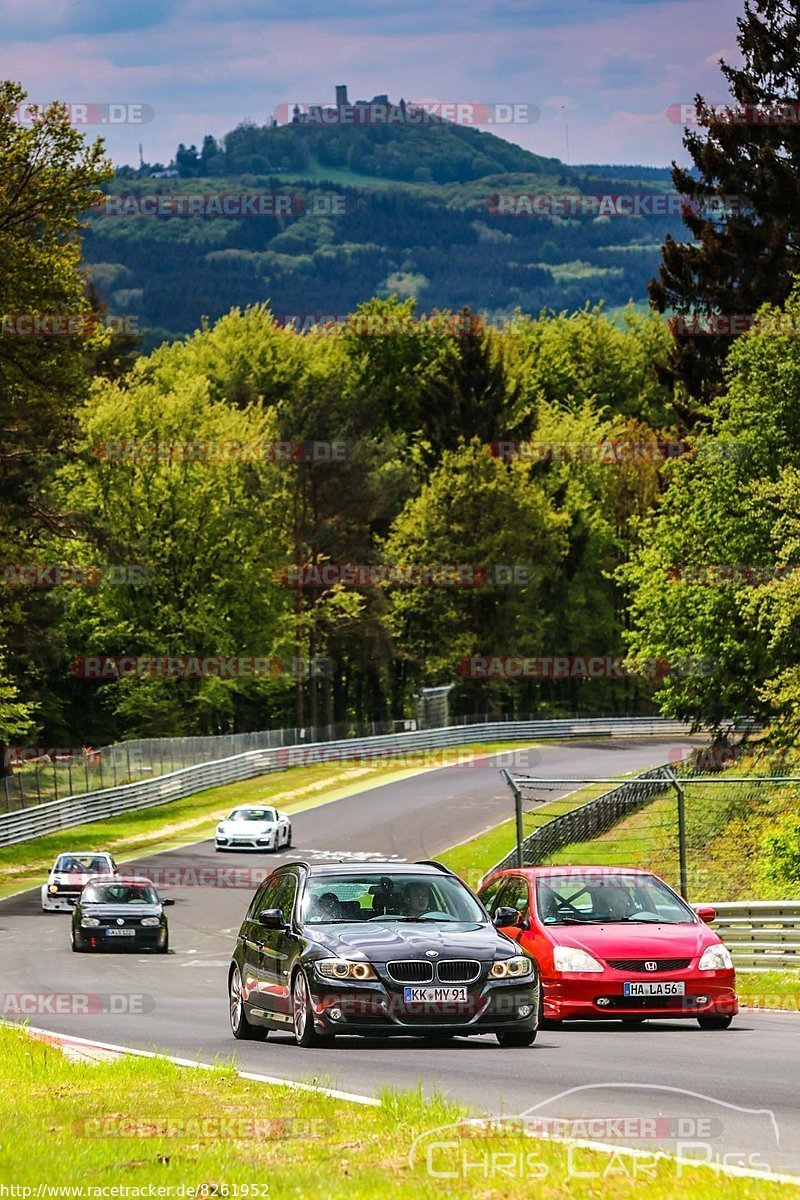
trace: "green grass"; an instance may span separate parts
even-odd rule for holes
[[[439,855],[440,860],[461,876],[474,888],[485,873],[515,848],[516,840],[516,825],[513,817],[507,821],[492,827],[473,838],[452,847]],[[524,834],[529,834],[535,829],[558,816],[577,808],[604,793],[613,785],[603,784],[590,784],[561,798],[546,802],[532,811],[529,805],[524,817]],[[513,800],[509,790],[509,810],[513,812]]]
[[[217,821],[226,815],[235,804],[268,802],[286,811],[295,812],[352,795],[371,787],[420,774],[430,768],[402,765],[400,760],[387,759],[371,765],[356,761],[292,767],[238,783],[218,787],[181,799],[73,828],[14,846],[0,848],[0,897],[42,883],[59,852],[106,849],[122,860],[204,840],[212,836]],[[443,755],[468,756],[523,748],[531,744],[521,742],[480,742],[442,752]],[[458,760],[444,757],[443,762]]]
[[[574,1167],[592,1178],[569,1177],[566,1146],[524,1137],[519,1131],[464,1137],[463,1111],[439,1095],[427,1100],[419,1093],[384,1092],[379,1107],[358,1106],[317,1093],[240,1079],[231,1067],[202,1070],[181,1068],[161,1059],[125,1057],[113,1062],[75,1063],[16,1027],[0,1025],[0,1179],[13,1187],[74,1186],[90,1197],[90,1188],[161,1186],[174,1197],[202,1187],[201,1195],[283,1198],[320,1196],[327,1200],[380,1200],[388,1194],[397,1200],[425,1200],[535,1197],[549,1200],[568,1195],[576,1200],[629,1200],[632,1178],[623,1171],[626,1160],[608,1153],[581,1149],[575,1156]],[[724,1177],[708,1169],[683,1167],[680,1179],[674,1162],[665,1160],[647,1169],[647,1200],[667,1200],[680,1195],[699,1200],[778,1200],[798,1194],[790,1185]],[[521,1176],[486,1176],[461,1168],[462,1161],[480,1161],[493,1150],[527,1166]],[[433,1150],[430,1161],[439,1178],[427,1171],[426,1147],[446,1139],[453,1148]],[[441,1178],[441,1171],[455,1172],[455,1177]],[[113,1135],[124,1127],[130,1136]]]
[[[737,972],[737,992],[741,1003],[752,1007],[786,1009],[800,1013],[800,970],[780,970],[762,971]]]

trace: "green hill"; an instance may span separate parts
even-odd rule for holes
[[[681,231],[681,218],[570,213],[547,215],[503,212],[507,197],[518,195],[664,194],[670,182],[646,167],[638,179],[633,168],[572,168],[475,128],[441,124],[424,127],[269,125],[242,124],[219,142],[206,136],[200,152],[180,146],[174,161],[181,178],[153,178],[150,171],[122,167],[111,185],[106,208],[92,215],[84,250],[92,278],[114,315],[133,317],[147,334],[146,345],[194,330],[204,315],[213,320],[231,307],[269,300],[275,313],[290,316],[343,314],[373,295],[415,295],[420,311],[468,306],[498,321],[518,308],[537,314],[542,308],[571,309],[602,300],[611,308],[646,300],[646,283],[656,271],[664,233]],[[282,196],[292,211],[250,215],[190,214],[185,197],[194,196],[200,208],[218,196],[260,196],[268,209],[270,196]],[[162,196],[162,215],[147,215],[142,197],[153,203]]]

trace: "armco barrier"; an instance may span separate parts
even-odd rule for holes
[[[0,816],[0,845],[12,845],[89,822],[183,798],[213,787],[246,779],[297,764],[351,758],[373,760],[413,751],[453,747],[480,742],[579,738],[603,736],[629,736],[682,735],[692,731],[688,723],[650,718],[612,718],[485,723],[478,726],[451,726],[443,728],[251,751],[213,762],[199,764],[158,777],[48,803]]]
[[[737,967],[743,968],[800,967],[800,901],[743,901],[712,904],[718,912],[714,927],[729,949]]]

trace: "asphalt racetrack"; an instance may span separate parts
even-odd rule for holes
[[[653,1145],[654,1135],[669,1154],[696,1141],[696,1156],[748,1169],[800,1174],[800,1014],[742,1012],[728,1032],[701,1031],[695,1022],[651,1022],[628,1030],[617,1023],[568,1025],[559,1031],[542,1031],[530,1050],[502,1049],[489,1035],[432,1046],[412,1038],[382,1042],[340,1037],[330,1049],[300,1050],[289,1034],[271,1033],[266,1043],[236,1043],[229,1032],[226,983],[232,945],[253,888],[224,886],[161,887],[177,900],[170,912],[171,952],[165,956],[130,953],[75,955],[70,951],[68,914],[43,914],[34,890],[0,902],[0,969],[3,995],[62,994],[112,997],[107,1003],[90,1000],[88,1012],[31,1014],[30,1024],[50,1030],[209,1062],[234,1058],[243,1069],[296,1080],[318,1082],[352,1093],[375,1096],[381,1086],[443,1092],[481,1111],[533,1118],[596,1118],[584,1136],[605,1144]],[[290,858],[428,858],[512,815],[509,794],[498,773],[498,760],[490,757],[473,766],[446,767],[293,815],[294,849],[273,855],[217,853],[209,840],[127,865],[138,872],[237,868],[237,876]],[[534,775],[615,775],[664,763],[682,740],[673,737],[552,743],[537,747],[526,764]],[[620,1126],[619,1117],[660,1121],[657,1126]]]

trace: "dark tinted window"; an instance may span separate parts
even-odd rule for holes
[[[288,874],[283,876],[271,903],[264,906],[268,908],[279,908],[286,922],[290,922],[297,886],[297,881],[294,875]]]
[[[524,918],[528,917],[530,907],[528,883],[526,879],[519,877],[507,879],[505,886],[498,895],[496,907],[508,907],[513,908]]]
[[[281,881],[281,876],[273,875],[261,884],[252,900],[247,912],[247,918],[252,920],[256,918],[261,911],[276,906],[273,902],[278,887]]]
[[[494,911],[497,906],[500,892],[506,881],[505,877],[501,876],[492,880],[481,888],[479,893],[479,897],[487,909],[489,914],[493,916]]]

